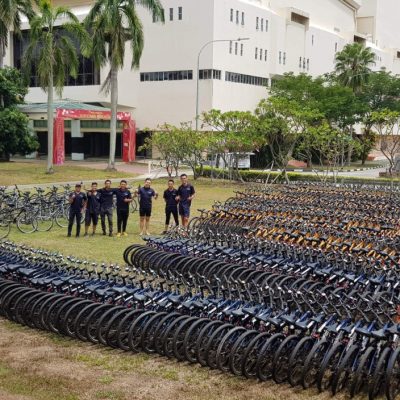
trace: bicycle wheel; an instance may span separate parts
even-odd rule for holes
[[[229,368],[231,372],[235,375],[242,375],[242,366],[246,352],[248,347],[252,341],[259,333],[258,331],[254,330],[249,331],[247,330],[239,336],[236,341],[233,345],[229,357]]]
[[[331,390],[333,395],[338,393],[345,388],[354,377],[355,372],[354,368],[355,368],[357,358],[360,354],[360,349],[358,345],[352,345],[347,351],[345,356],[340,363],[335,374],[332,379],[332,383]]]
[[[207,355],[208,357],[207,350],[208,344],[213,334],[221,325],[225,325],[222,321],[216,320],[218,321],[213,321],[206,325],[202,330],[199,335],[197,339],[196,346],[196,357],[198,362],[203,366],[207,366]]]
[[[377,349],[374,347],[370,347],[366,349],[366,350],[362,356],[361,355],[360,361],[354,375],[354,378],[351,383],[350,390],[350,397],[353,397],[359,393],[363,385],[366,384],[369,386],[368,383],[372,375],[372,370],[371,370],[373,362]]]
[[[210,324],[210,319],[206,318],[198,320],[190,325],[189,329],[187,329],[185,337],[183,342],[184,352],[185,357],[188,362],[193,363],[197,362],[197,341],[200,334],[206,325]]]
[[[342,343],[336,343],[328,352],[324,358],[322,362],[321,366],[317,374],[317,386],[320,393],[325,390],[331,385],[333,376],[334,376],[339,363],[342,357],[345,347]]]
[[[243,327],[236,327],[232,329],[223,337],[218,346],[216,356],[216,364],[217,368],[224,372],[228,372],[230,369],[230,357],[232,353],[233,347],[238,339],[243,333],[247,331],[247,329]]]
[[[243,359],[241,367],[241,371],[244,376],[249,379],[256,377],[256,368],[257,360],[262,348],[270,336],[269,332],[265,332],[257,335],[249,344],[243,356]]]
[[[257,376],[261,381],[265,381],[272,377],[272,365],[275,353],[285,338],[285,334],[277,333],[270,337],[264,344],[259,353],[255,367],[256,372]]]
[[[272,376],[274,381],[278,384],[284,382],[287,378],[289,370],[289,361],[293,351],[299,342],[299,338],[298,335],[290,335],[281,343],[274,356],[272,364]]]
[[[68,226],[68,214],[65,214],[61,208],[60,210],[58,210],[54,218],[55,221],[58,226],[62,228],[67,228]]]
[[[385,383],[385,388],[386,396],[388,400],[395,400],[400,393],[400,348],[397,348],[392,354],[389,360],[386,372]]]
[[[374,400],[379,394],[383,392],[385,385],[386,372],[388,364],[392,351],[390,348],[385,348],[382,352],[377,363],[377,365],[373,374],[372,378],[369,383],[368,392],[369,400]]]
[[[162,344],[162,354],[169,358],[174,358],[174,348],[177,340],[179,339],[179,345],[176,346],[180,348],[182,347],[182,345],[185,332],[181,332],[180,337],[175,339],[175,333],[179,330],[180,326],[185,324],[192,317],[185,315],[176,318],[171,322],[161,337],[156,340],[160,343],[156,343],[156,350]],[[193,321],[197,319],[196,317]]]
[[[20,232],[28,234],[35,232],[37,229],[37,221],[35,217],[27,212],[23,212],[17,217],[16,222],[17,227],[20,231]]]
[[[317,374],[323,360],[329,348],[330,344],[327,340],[321,340],[314,345],[306,359],[304,365],[301,378],[301,383],[304,389],[308,389],[316,383],[317,379]]]
[[[0,221],[0,240],[6,238],[9,234],[11,230],[11,224],[9,221],[3,220],[5,221]]]
[[[45,210],[41,210],[36,216],[37,224],[37,228],[36,230],[40,232],[46,232],[51,230],[53,226],[54,222],[54,220],[51,214],[50,210],[46,211]]]
[[[304,367],[305,361],[310,352],[313,347],[315,340],[311,337],[304,337],[298,342],[291,355],[289,361],[287,378],[292,387],[294,387],[300,384]]]

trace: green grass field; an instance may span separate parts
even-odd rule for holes
[[[122,263],[122,253],[127,246],[132,243],[139,243],[143,242],[139,235],[139,216],[137,212],[129,216],[127,232],[130,236],[119,238],[115,237],[102,236],[101,231],[100,222],[97,230],[97,234],[93,237],[67,238],[67,234],[66,229],[63,229],[54,224],[52,230],[48,232],[36,232],[32,234],[23,234],[14,225],[8,238],[18,243],[24,243],[30,246],[48,249],[58,251],[66,255],[71,255],[99,262],[103,262]],[[196,189],[196,196],[192,206],[192,216],[199,215],[197,209],[210,208],[214,201],[224,200],[233,195],[233,192],[239,185],[218,181],[200,180],[193,183]],[[153,215],[151,219],[150,233],[155,234],[159,234],[163,231],[165,222],[164,203],[161,193],[165,190],[167,179],[159,180],[153,182],[153,187],[161,196],[153,202]],[[116,217],[114,214],[114,227],[116,232]]]
[[[100,180],[128,177],[128,176],[135,177],[134,173],[129,175],[125,172],[107,172],[89,167],[67,166],[54,166],[54,174],[45,174],[45,163],[27,162],[0,162],[0,186],[7,186],[29,184],[42,184],[54,182],[67,182],[91,180],[99,179]]]

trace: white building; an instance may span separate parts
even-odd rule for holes
[[[400,10],[399,0],[161,0],[165,10],[165,24],[153,23],[152,17],[144,9],[140,10],[145,32],[145,47],[139,71],[130,71],[129,51],[127,51],[126,67],[119,73],[119,111],[130,111],[136,121],[138,130],[153,129],[166,122],[173,124],[195,120],[196,110],[197,55],[204,44],[217,40],[228,40],[213,43],[205,47],[200,55],[199,113],[214,108],[224,110],[254,110],[259,100],[267,95],[265,87],[275,77],[291,71],[297,73],[304,72],[316,76],[333,70],[335,53],[340,50],[348,43],[359,41],[372,48],[376,54],[376,69],[384,68],[395,73],[400,73],[400,27],[397,20]],[[109,97],[100,92],[100,87],[107,74],[107,69],[96,72],[90,63],[85,63],[78,80],[66,87],[62,97],[109,107]],[[55,0],[54,3],[67,5],[82,19],[86,16],[92,0]],[[9,51],[6,64],[18,66],[21,52],[15,40]],[[38,87],[32,87],[26,100],[30,102],[42,103],[47,97]],[[237,42],[238,37],[249,39]]]

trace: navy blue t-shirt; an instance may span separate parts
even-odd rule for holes
[[[175,188],[171,190],[168,189],[164,191],[163,198],[165,199],[167,208],[176,208],[178,203],[179,202],[174,199],[178,196],[178,192]]]
[[[103,210],[107,209],[112,208],[113,204],[113,197],[115,193],[115,189],[110,188],[109,190],[108,190],[104,188],[102,189],[100,189],[99,192],[101,195],[100,201],[101,207]]]
[[[133,197],[132,196],[129,190],[126,190],[122,191],[121,189],[117,189],[115,192],[115,193],[117,200],[117,210],[125,210],[125,211],[129,209],[129,202],[125,202],[124,200],[126,199],[130,199]]]
[[[194,194],[195,194],[195,190],[193,186],[190,184],[185,185],[187,186],[181,185],[178,189],[178,194],[180,197],[180,203],[184,205],[190,205],[191,203],[191,201],[187,199]]]
[[[155,191],[151,188],[140,187],[138,191],[140,207],[145,209],[146,208],[151,208],[152,206],[152,199],[155,195]]]
[[[87,205],[87,209],[90,213],[94,214],[98,214],[100,211],[101,192],[97,191],[94,194],[90,191],[88,191],[87,196],[88,203]]]
[[[81,192],[77,193],[78,192],[72,192],[69,196],[70,199],[73,199],[71,205],[70,204],[71,210],[78,212],[81,212],[85,202],[86,202],[87,198],[86,194]],[[73,196],[74,196],[75,196],[74,199]]]

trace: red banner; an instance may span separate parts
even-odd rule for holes
[[[57,109],[57,117],[60,117],[68,119],[75,119],[98,120],[104,120],[102,119],[109,120],[111,117],[111,111],[84,110],[76,109]],[[131,119],[130,113],[124,112],[117,112],[117,120],[122,121]]]
[[[64,123],[64,119],[57,116],[54,121],[53,134],[53,163],[56,165],[63,165],[65,160],[65,146]]]
[[[125,121],[122,135],[123,143],[123,162],[131,162],[135,161],[136,149],[136,128],[134,120]]]

